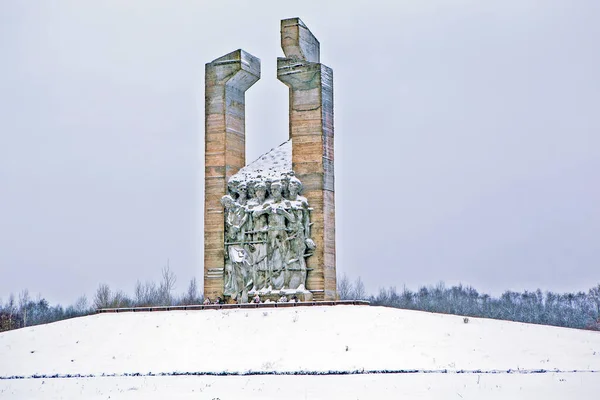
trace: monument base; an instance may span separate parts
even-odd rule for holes
[[[261,303],[270,302],[278,302],[284,295],[290,303],[295,296],[298,300],[298,302],[310,302],[315,300],[312,292],[302,287],[297,289],[288,289],[274,290],[276,289],[268,290],[270,289],[255,291],[248,291],[248,303],[252,303],[255,296],[260,298]],[[231,296],[225,295],[225,304],[237,304],[238,300],[233,300]]]

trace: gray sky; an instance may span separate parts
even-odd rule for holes
[[[279,45],[279,20],[300,16],[321,42],[321,61],[334,69],[337,233],[337,270],[353,278],[361,276],[370,292],[379,287],[462,282],[496,295],[508,289],[586,290],[600,281],[600,23],[600,1],[468,0],[249,2],[227,1],[31,1],[3,0],[0,7],[0,298],[26,288],[52,302],[71,303],[82,294],[92,295],[101,281],[131,293],[136,280],[157,280],[168,259],[178,278],[177,291],[184,291],[191,276],[202,280],[204,64],[239,47],[262,59],[262,78],[247,93],[247,162],[288,139],[287,88],[276,79],[276,58],[283,55]]]

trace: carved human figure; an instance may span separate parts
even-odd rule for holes
[[[221,203],[224,207],[225,229],[225,236],[224,234],[225,243],[235,240],[237,236],[231,226],[233,222],[234,211],[232,210],[235,206],[235,202],[230,194],[221,198]],[[236,291],[236,282],[232,262],[229,256],[229,245],[225,244],[225,255],[224,253],[225,260],[224,273],[225,271],[224,293],[226,295],[233,295]]]
[[[257,182],[255,180],[251,180],[247,182],[247,195],[248,201],[249,201],[256,198],[255,190],[255,186]]]
[[[311,230],[310,209],[307,199],[301,195],[302,184],[292,171],[281,173],[280,180],[271,180],[267,178],[257,178],[246,181],[231,179],[227,187],[234,194],[222,197],[222,203],[225,208],[225,289],[224,294],[239,302],[247,302],[248,288],[252,294],[259,292],[284,289],[305,289],[307,270],[306,258],[316,246],[310,237]]]
[[[227,185],[228,193],[233,199],[237,198],[237,188],[240,183],[240,182],[237,178],[233,178],[228,181]]]
[[[285,286],[289,288],[296,289],[306,283],[307,272],[305,259],[307,250],[314,250],[315,246],[314,242],[310,238],[310,214],[307,199],[299,195],[302,189],[302,183],[297,178],[291,177],[289,184],[289,207],[294,217],[289,223],[288,227],[289,233],[289,251],[286,260],[287,265],[285,275]]]
[[[290,176],[286,173],[282,173],[281,178],[282,192],[282,196],[285,198],[289,198],[289,188]]]
[[[282,196],[282,186],[280,182],[276,181],[271,184],[271,192],[272,198],[265,202],[262,209],[256,211],[253,215],[258,216],[265,214],[269,215],[268,216],[267,255],[270,273],[270,287],[277,290],[282,288],[284,284],[284,272],[286,260],[285,260],[289,250],[288,241],[288,237],[286,229],[286,221],[290,221],[294,219],[294,215],[289,212],[285,209],[286,205]]]
[[[236,189],[237,189],[238,198],[236,199],[237,203],[238,203],[243,206],[246,205],[247,199],[247,185],[245,182],[241,182],[237,187]]]
[[[252,256],[253,264],[252,268],[253,276],[253,283],[252,292],[265,288],[269,283],[270,279],[269,266],[267,256],[267,245],[268,225],[267,214],[263,212],[259,212],[266,200],[266,184],[260,181],[255,184],[255,192],[256,198],[252,199],[248,201],[248,207],[252,214],[253,225],[252,226],[252,235],[253,249]]]
[[[251,279],[251,263],[250,256],[245,246],[245,232],[247,227],[248,215],[245,208],[237,202],[229,194],[222,197],[221,202],[225,209],[224,213],[225,221],[225,277],[224,294],[230,296],[234,300],[245,297],[247,302],[247,287],[248,283]]]

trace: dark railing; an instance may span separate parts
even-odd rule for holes
[[[109,313],[132,312],[165,311],[188,310],[207,310],[230,309],[272,308],[302,307],[311,306],[325,306],[348,305],[369,305],[369,301],[359,300],[342,300],[340,301],[319,301],[297,302],[282,302],[233,304],[220,304],[198,305],[161,306],[136,307],[116,308],[105,308],[97,309],[95,313]]]

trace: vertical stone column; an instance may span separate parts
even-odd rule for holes
[[[278,58],[277,73],[278,79],[289,87],[289,129],[292,142],[292,167],[296,175],[304,184],[304,195],[313,209],[311,217],[313,222],[311,234],[317,247],[312,256],[307,259],[308,268],[307,289],[314,292],[315,299],[336,300],[335,240],[334,154],[333,95],[333,81],[332,70],[319,62],[320,53],[319,42],[298,17],[281,21],[281,44],[286,58]]]
[[[242,50],[237,50],[206,64],[205,73],[205,203],[204,226],[204,294],[214,300],[218,296],[223,296],[224,280],[224,214],[220,200],[227,192],[227,180],[245,165],[245,91],[260,78],[260,60]]]

